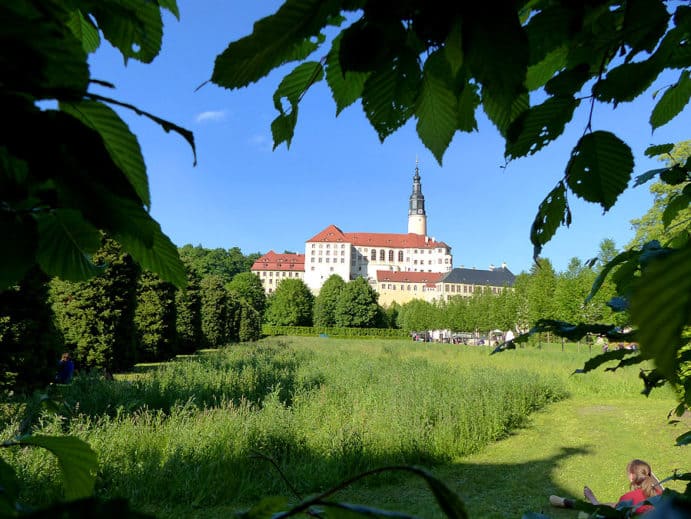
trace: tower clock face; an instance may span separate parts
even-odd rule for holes
[[[418,209],[417,212],[418,214],[422,214],[423,212],[423,210],[422,209]]]

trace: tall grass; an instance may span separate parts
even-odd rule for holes
[[[130,380],[106,381],[94,376],[80,376],[62,394],[76,412],[70,417],[43,417],[36,427],[44,432],[64,431],[87,440],[99,454],[98,490],[104,496],[125,496],[141,507],[182,504],[192,507],[251,502],[264,495],[290,491],[266,458],[272,459],[298,491],[304,494],[324,489],[357,472],[388,464],[408,463],[431,466],[456,460],[519,428],[531,411],[574,392],[614,394],[641,390],[633,372],[618,377],[606,372],[584,377],[568,375],[587,358],[587,353],[528,348],[491,357],[484,348],[392,341],[342,341],[302,338],[285,340],[271,338],[257,344],[239,345],[166,364]],[[59,495],[56,466],[41,451],[20,451],[5,455],[19,468],[27,495],[37,505]],[[5,437],[17,423],[6,423]]]

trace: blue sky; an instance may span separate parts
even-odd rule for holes
[[[590,107],[582,104],[564,135],[535,155],[504,165],[503,140],[482,113],[478,112],[479,133],[456,135],[440,165],[418,139],[413,120],[381,144],[358,102],[335,117],[335,106],[325,81],[313,87],[303,99],[295,135],[289,151],[283,144],[273,152],[270,124],[276,115],[271,95],[292,64],[243,90],[226,91],[210,83],[195,91],[211,74],[215,57],[232,41],[250,33],[254,22],[278,9],[279,1],[178,0],[182,20],[166,15],[162,52],[151,65],[131,61],[124,67],[122,57],[105,42],[91,60],[92,77],[115,83],[117,89],[102,92],[194,131],[199,161],[195,168],[191,151],[182,138],[165,132],[154,123],[125,111],[118,110],[138,137],[148,170],[152,198],[151,212],[174,243],[180,246],[190,243],[210,248],[239,246],[244,253],[291,250],[304,253],[304,242],[331,223],[348,232],[407,232],[407,206],[417,156],[428,215],[428,234],[451,245],[455,266],[484,268],[505,262],[515,274],[530,268],[533,259],[529,231],[540,202],[562,176],[570,151],[584,131]],[[570,228],[561,228],[542,253],[561,271],[573,256],[586,260],[596,254],[601,239],[612,238],[620,249],[634,236],[629,221],[642,215],[652,203],[646,186],[628,190],[609,212],[569,196],[574,219]],[[611,130],[634,149],[636,175],[660,165],[642,154],[648,145],[689,139],[689,107],[666,126],[652,133],[647,121],[654,103],[652,91],[677,79],[673,74],[656,83],[639,101],[618,106],[596,105],[592,130]],[[327,47],[318,50],[318,58],[328,51]]]

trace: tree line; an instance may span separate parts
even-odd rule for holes
[[[86,281],[74,282],[49,277],[37,269],[32,270],[20,283],[0,293],[0,346],[4,354],[0,357],[0,385],[19,390],[43,385],[52,380],[58,359],[64,350],[71,353],[79,369],[95,369],[110,372],[130,369],[135,363],[166,360],[178,354],[192,353],[198,349],[219,347],[232,342],[256,340],[260,335],[265,299],[261,283],[249,270],[259,253],[245,255],[236,247],[226,250],[187,245],[179,249],[187,275],[187,287],[181,290],[151,272],[142,270],[114,239],[103,237],[101,247],[91,258],[100,271],[98,275]]]

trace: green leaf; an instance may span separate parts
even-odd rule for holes
[[[638,336],[642,354],[647,358],[653,358],[657,367],[664,376],[671,380],[678,380],[676,357],[682,341],[682,332],[691,320],[691,244],[687,243],[685,248],[673,251],[651,262],[644,268],[641,276],[635,286],[631,299],[631,319],[638,327]]]
[[[400,21],[394,18],[370,19],[365,16],[343,31],[339,51],[339,59],[342,69],[346,71],[369,72],[388,67],[400,53],[405,51],[406,37],[406,32]]]
[[[161,8],[164,8],[171,12],[179,21],[180,15],[176,0],[157,0],[157,2]]]
[[[554,96],[561,95],[573,96],[576,92],[580,91],[584,84],[590,77],[589,67],[584,64],[580,64],[569,69],[563,71],[556,75],[545,84],[545,91],[549,94]]]
[[[304,59],[318,47],[320,43],[310,41],[309,38],[319,34],[321,29],[330,19],[338,14],[339,3],[332,0],[286,0],[276,13],[257,21],[254,25],[252,34],[230,44],[216,59],[211,81],[220,86],[231,89],[240,88],[258,80],[280,65],[290,61]]]
[[[492,92],[483,87],[482,94],[482,99],[483,109],[488,117],[495,125],[504,138],[510,125],[518,116],[529,108],[529,97],[526,93],[513,97],[507,101],[505,98],[496,98]]]
[[[101,243],[101,235],[99,231],[84,219],[78,211],[67,209],[57,209],[49,212],[38,213],[35,217],[39,233],[37,260],[44,272],[52,276],[56,276],[69,281],[83,281],[101,272],[102,269],[93,264],[89,256],[99,248]]]
[[[128,127],[113,110],[101,102],[89,100],[74,103],[60,103],[61,111],[68,113],[99,133],[113,161],[125,175],[144,205],[149,207],[151,203],[146,168],[137,139],[130,131]]]
[[[666,31],[670,16],[664,3],[660,0],[628,0],[625,4],[625,11],[623,31],[625,42],[632,48],[626,58],[627,62],[642,50],[651,54]]]
[[[192,132],[169,121],[142,110],[135,106],[130,104],[121,102],[117,100],[94,94],[88,94],[89,98],[127,108],[133,111],[137,114],[148,118],[161,126],[164,131],[168,132],[172,131],[177,133],[185,139],[191,147],[194,155],[194,166],[197,162],[195,140]]]
[[[676,218],[681,211],[686,210],[691,202],[691,198],[683,193],[681,193],[671,197],[663,212],[662,221],[665,228],[668,228]]]
[[[571,120],[574,111],[579,102],[572,97],[549,97],[544,103],[530,108],[512,122],[506,133],[505,157],[510,158],[515,158],[535,153],[562,134],[566,123]]]
[[[617,103],[627,101],[632,101],[647,89],[653,82],[664,68],[664,63],[651,58],[643,62],[627,63],[621,65],[609,71],[604,79],[597,81],[593,87],[593,92],[596,98],[601,101]]]
[[[613,349],[595,356],[587,360],[579,372],[580,373],[587,373],[593,371],[603,365],[615,360],[621,361],[628,356],[638,356],[636,351],[624,349]]]
[[[526,83],[526,88],[530,91],[535,90],[544,85],[553,77],[556,72],[564,67],[568,53],[568,48],[564,45],[550,52],[543,60],[536,64],[529,66],[527,70]]]
[[[473,83],[466,83],[458,97],[457,110],[458,116],[457,125],[459,130],[466,132],[470,132],[477,131],[477,122],[475,116],[475,112],[480,102],[480,98],[477,85]]]
[[[424,67],[422,84],[415,111],[418,120],[416,128],[421,141],[432,152],[441,166],[443,155],[450,143],[457,128],[457,106],[456,97],[449,87],[451,79],[451,72],[442,50],[438,50],[427,59]]]
[[[494,99],[501,104],[509,104],[513,98],[525,92],[525,83],[529,54],[529,48],[527,36],[521,25],[514,5],[509,2],[491,2],[487,3],[476,3],[462,18],[463,48],[465,52],[465,62],[471,73],[483,86],[483,91],[489,91]]]
[[[342,71],[340,63],[339,54],[341,35],[340,33],[334,40],[326,61],[326,80],[330,88],[337,107],[336,116],[345,108],[349,106],[361,97],[366,79],[370,73],[366,73],[351,71]]]
[[[444,50],[445,56],[451,68],[451,74],[456,75],[462,66],[464,61],[464,56],[462,46],[462,31],[460,22],[456,19],[450,29],[443,48]]]
[[[82,14],[81,10],[77,9],[73,13],[67,25],[73,33],[77,39],[81,41],[83,49],[87,54],[93,52],[100,46],[100,39],[98,30],[91,21],[85,18]]]
[[[115,232],[115,238],[141,267],[157,274],[164,280],[172,283],[179,288],[185,288],[187,281],[187,275],[184,265],[180,259],[177,248],[172,242],[162,231],[158,223],[142,210],[143,215],[148,219],[146,224],[152,235],[152,244],[148,244],[146,239],[137,233],[129,232]]]
[[[372,73],[365,82],[362,98],[362,104],[368,119],[377,132],[382,142],[392,133],[405,124],[412,114],[415,101],[415,95],[418,90],[420,78],[420,70],[415,57],[411,55],[404,55],[392,64],[390,68],[380,69]]]
[[[285,98],[290,102],[293,111],[310,86],[323,79],[323,66],[318,62],[309,61],[301,64],[296,67],[288,74],[283,79],[278,86],[274,94],[273,98],[276,109],[285,115],[282,99]]]
[[[146,63],[150,63],[160,52],[162,41],[163,27],[160,8],[157,2],[142,2],[138,0],[102,0],[91,4],[90,12],[96,20],[105,38],[116,48],[120,51],[126,62],[130,57]]]
[[[4,253],[0,255],[0,291],[9,288],[18,283],[36,262],[36,252],[38,239],[36,225],[32,218],[9,214],[2,211],[0,215],[0,250],[13,252],[10,254]]]
[[[653,145],[649,146],[644,152],[647,157],[653,158],[661,155],[670,153],[674,148],[675,145],[672,143],[666,143],[668,144]]]
[[[89,71],[82,45],[69,28],[68,23],[71,14],[62,3],[36,4],[25,2],[0,2],[0,39],[5,49],[12,50],[3,54],[3,76],[2,80],[3,92],[19,92],[32,95],[37,99],[80,98],[86,91],[89,79]]]
[[[609,132],[597,131],[586,135],[581,138],[572,152],[566,171],[567,182],[572,191],[581,198],[591,202],[598,203],[607,211],[613,206],[617,198],[625,189],[631,177],[634,165],[633,156],[629,147],[615,135]]]
[[[542,246],[548,242],[554,235],[559,226],[564,225],[569,226],[571,222],[571,214],[566,197],[566,188],[563,182],[559,182],[556,187],[552,190],[542,202],[538,208],[538,212],[531,227],[530,239],[534,247],[533,257],[537,258],[542,250]]]
[[[534,65],[544,61],[553,52],[565,47],[569,43],[571,31],[570,27],[574,22],[574,13],[562,4],[558,3],[543,4],[539,9],[534,9],[529,5],[524,7],[531,15],[525,27],[530,47],[530,55],[529,64]]]
[[[62,473],[66,499],[73,500],[89,496],[93,494],[95,479],[95,475],[98,465],[96,454],[87,443],[75,437],[69,436],[53,436],[32,435],[22,437],[17,440],[17,444],[38,446],[47,449],[57,457],[59,466]]]
[[[280,114],[271,122],[271,129],[274,143],[273,147],[274,151],[282,142],[286,142],[287,147],[289,148],[293,137],[297,119],[298,111],[297,107],[289,113],[284,115]]]
[[[597,293],[609,274],[615,267],[633,260],[637,264],[640,251],[631,250],[627,250],[621,253],[620,253],[606,264],[604,266],[593,283],[591,290],[587,297],[585,299],[585,303],[588,303]]]
[[[650,170],[636,177],[634,183],[633,187],[637,187],[644,184],[660,174],[665,171],[667,171],[667,168],[660,168],[656,169]]]
[[[691,73],[685,69],[681,74],[679,81],[665,92],[654,108],[650,118],[650,123],[653,129],[655,129],[667,123],[679,114],[685,107],[691,97],[691,81],[690,77]]]

